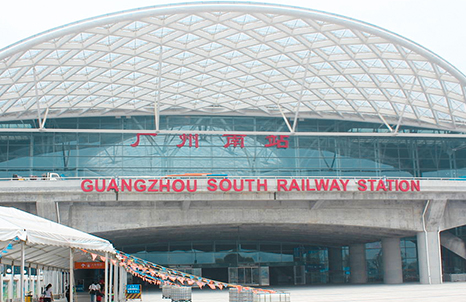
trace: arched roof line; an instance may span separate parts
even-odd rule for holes
[[[296,128],[297,118],[342,119],[365,122],[377,119],[392,131],[391,124],[413,124],[424,127],[466,132],[466,77],[453,66],[432,52],[405,38],[373,25],[341,16],[303,8],[259,3],[210,2],[156,6],[120,12],[87,19],[56,28],[21,41],[0,51],[0,120],[16,120],[28,117],[49,119],[70,116],[154,115],[156,123],[160,115],[184,114],[189,115],[215,114],[295,118],[291,132]]]
[[[181,12],[180,9],[184,12],[191,13],[201,12],[207,10],[223,10],[228,11],[251,12],[258,10],[263,13],[267,10],[269,13],[286,14],[290,14],[299,17],[317,17],[324,21],[335,22],[377,35],[396,42],[401,45],[414,50],[426,56],[433,61],[446,69],[454,75],[463,80],[463,85],[466,85],[466,78],[464,74],[445,60],[422,46],[408,39],[394,33],[371,24],[339,15],[316,10],[307,9],[299,7],[251,2],[247,5],[243,2],[195,2],[193,3],[184,3],[145,7],[103,15],[78,21],[37,34],[6,47],[0,50],[0,60],[17,53],[29,49],[31,46],[68,34],[78,33],[83,30],[115,22],[120,22],[124,20],[138,20],[145,17],[149,17],[155,15],[161,15]]]

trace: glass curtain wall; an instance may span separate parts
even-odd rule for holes
[[[322,247],[289,243],[269,242],[185,242],[181,243],[158,244],[139,246],[121,247],[121,249],[143,259],[166,266],[179,267],[199,268],[203,271],[216,268],[249,267],[270,267],[270,281],[271,285],[284,284],[291,284],[289,278],[294,279],[293,272],[294,267],[304,268],[305,284],[323,284],[330,283],[328,251],[327,247]],[[404,282],[419,281],[419,277],[417,261],[417,247],[415,238],[403,238],[400,242]],[[382,242],[366,243],[366,257],[369,283],[383,283]],[[349,253],[348,247],[343,247],[342,252],[344,278],[345,282],[350,282]]]
[[[410,177],[461,177],[466,175],[466,144],[463,139],[425,138],[381,138],[374,135],[387,131],[379,125],[327,120],[303,120],[298,123],[298,135],[290,136],[241,135],[241,131],[262,131],[287,132],[283,119],[255,117],[174,116],[161,118],[161,129],[180,131],[176,134],[150,134],[154,122],[152,117],[134,117],[71,118],[47,120],[46,129],[123,129],[140,130],[140,136],[136,133],[97,133],[23,132],[19,133],[7,132],[0,133],[0,177],[7,178],[15,174],[26,176],[33,175],[39,176],[47,172],[56,172],[68,177],[101,176],[161,176],[169,174],[196,173],[220,173],[236,176],[365,176]],[[298,136],[302,131],[374,133],[373,137]],[[35,121],[11,122],[0,123],[0,128],[36,128]],[[403,128],[400,132],[443,134],[434,130]],[[197,131],[216,131],[220,134],[197,134]],[[221,134],[227,131],[239,132],[236,136]]]

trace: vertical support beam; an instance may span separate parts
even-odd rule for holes
[[[1,262],[1,257],[0,260],[0,302],[4,302],[3,297],[4,293],[3,292],[3,287],[4,277],[3,279],[5,272],[5,267]]]
[[[104,278],[105,282],[104,289],[105,295],[104,302],[109,302],[108,295],[108,261],[108,252],[106,252],[105,255],[105,276]]]
[[[120,266],[120,288],[119,301],[124,301],[125,299],[125,290],[127,283],[127,273],[124,267]]]
[[[69,266],[70,264],[69,279],[69,301],[72,302],[74,301],[74,252],[73,248],[70,248],[70,261]]]
[[[389,284],[399,284],[403,283],[402,264],[400,244],[400,238],[386,238],[382,240],[382,254],[384,273],[384,283]]]
[[[109,301],[111,301],[113,284],[113,266],[110,260],[108,260],[109,266]]]
[[[442,273],[441,254],[439,233],[437,231],[431,232],[426,231],[417,233],[418,260],[419,266],[420,284],[442,284]]]
[[[25,258],[25,250],[24,246],[25,244],[22,240],[21,242],[21,254],[20,273],[20,278],[19,285],[20,287],[19,292],[21,300],[19,301],[24,302],[25,302],[25,294],[24,290],[25,290],[24,282]]]
[[[10,279],[8,285],[8,299],[12,299],[14,298],[13,295],[14,277],[14,262],[12,262],[11,267],[11,272]]]
[[[39,297],[40,297],[41,293],[41,280],[42,270],[37,264],[36,271],[36,286],[35,291],[36,289],[36,296]]]
[[[119,282],[118,277],[119,279],[119,273],[118,264],[117,262],[114,266],[114,280],[113,285],[114,283],[113,293],[114,301],[119,301],[119,295],[118,297],[119,291]]]
[[[365,244],[354,244],[349,246],[350,266],[350,282],[354,284],[360,284],[367,283],[368,279],[367,270],[366,256],[365,251]]]
[[[329,267],[329,271],[330,283],[344,283],[343,259],[342,254],[342,250],[341,246],[336,248],[328,248]]]

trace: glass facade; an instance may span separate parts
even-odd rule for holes
[[[228,131],[287,132],[287,126],[282,118],[202,116],[171,116],[161,117],[159,129],[179,131],[175,134],[144,135],[154,130],[154,116],[137,116],[133,117],[96,117],[49,119],[44,127],[48,129],[89,129],[96,132],[73,133],[53,132],[4,132],[0,134],[0,177],[7,178],[16,173],[23,176],[40,175],[46,172],[56,172],[67,177],[100,176],[161,176],[169,174],[196,173],[220,173],[236,176],[378,176],[403,177],[460,177],[466,174],[466,144],[464,139],[447,139],[439,137],[419,138],[376,137],[376,133],[387,133],[386,129],[378,124],[325,120],[300,120],[297,127],[297,135],[286,137],[248,134],[239,138],[221,134]],[[362,136],[300,136],[298,132],[333,132],[374,133],[374,137]],[[36,121],[0,122],[0,128],[37,128]],[[403,127],[399,133],[418,133],[443,134],[443,131]],[[140,130],[140,137],[135,133],[104,133],[103,129]],[[201,131],[215,131],[219,134],[195,134]]]
[[[290,243],[270,242],[244,242],[218,241],[216,242],[190,242],[158,244],[140,246],[122,247],[121,248],[137,257],[166,266],[179,267],[202,268],[202,270],[223,269],[235,267],[270,267],[270,285],[285,284],[296,284],[298,276],[295,272],[296,268],[303,268],[305,284],[325,284],[330,282],[328,248],[322,247]],[[416,238],[403,238],[400,242],[404,282],[419,281]],[[383,276],[382,247],[381,242],[366,243],[366,256],[369,283],[383,283]],[[350,273],[349,262],[349,247],[342,247],[342,267],[344,276],[343,281],[349,282]],[[210,276],[215,277],[223,276],[217,272],[218,276]],[[230,280],[219,280],[228,282]]]

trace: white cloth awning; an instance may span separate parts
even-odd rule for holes
[[[37,216],[11,207],[0,207],[0,244],[1,262],[7,264],[13,261],[18,264],[21,259],[21,247],[20,242],[25,242],[26,264],[45,266],[59,268],[69,270],[70,248],[83,249],[97,253],[115,253],[114,247],[109,241]]]

